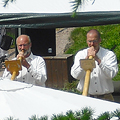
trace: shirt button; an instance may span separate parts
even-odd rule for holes
[[[97,84],[97,82],[94,83]]]
[[[33,75],[32,76],[33,78]]]
[[[93,73],[96,74],[96,72]]]

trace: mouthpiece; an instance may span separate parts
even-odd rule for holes
[[[22,61],[22,57],[19,57],[20,63]],[[24,50],[21,51],[24,53]]]
[[[93,56],[89,56],[89,59],[93,59]],[[93,45],[92,48],[94,48]]]

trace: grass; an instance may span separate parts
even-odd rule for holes
[[[106,25],[96,26],[84,27],[80,27],[73,30],[71,34],[70,39],[74,41],[74,44],[64,53],[69,54],[73,54],[74,56],[77,52],[78,51],[82,49],[87,47],[86,38],[86,34],[88,30],[92,29],[96,29],[100,32],[102,40],[101,45],[103,47],[113,51],[116,55],[117,56],[118,66],[120,70],[120,24],[114,24],[112,25]],[[118,74],[112,79],[115,81],[119,81],[120,79],[120,72],[118,72]]]

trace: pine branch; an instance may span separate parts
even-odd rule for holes
[[[72,17],[75,17],[76,16],[76,12],[79,6],[80,6],[84,3],[81,2],[84,0],[77,0],[70,2],[74,4],[72,5],[73,9],[73,13]]]
[[[73,6],[73,13],[72,17],[75,17],[76,15],[76,13],[78,9],[78,7],[81,7],[84,3],[88,1],[89,0],[75,0],[70,3],[73,3],[72,8]],[[95,0],[93,0],[92,5],[94,4]]]
[[[10,1],[11,3],[17,1],[15,0],[3,0],[4,4],[3,7],[6,7],[7,6]]]

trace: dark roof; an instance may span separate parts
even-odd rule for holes
[[[69,27],[79,27],[88,26],[103,25],[112,24],[116,24],[120,23],[120,11],[104,11],[100,12],[81,12],[77,13],[76,17],[73,18],[72,15],[72,13],[58,13],[60,14],[54,13],[20,13],[8,13],[0,14],[0,27],[13,28],[52,28]]]

